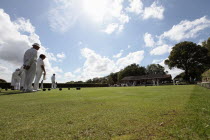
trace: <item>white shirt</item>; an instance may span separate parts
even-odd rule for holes
[[[54,75],[51,77],[51,80],[54,84],[55,80],[55,76]]]
[[[37,59],[37,50],[33,48],[28,49],[26,52],[25,52],[23,61],[24,65],[29,66],[30,66],[34,63],[36,63]]]
[[[12,76],[11,85],[14,86],[16,81],[16,80],[20,80],[20,75],[19,77],[20,71],[16,71],[14,72],[13,72]]]
[[[44,62],[40,57],[37,61],[37,69],[35,70],[43,72],[43,68],[42,70],[41,66],[44,66]]]
[[[24,70],[23,65],[20,69],[20,77],[22,77],[25,73],[25,68]]]

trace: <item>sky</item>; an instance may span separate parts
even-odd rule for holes
[[[210,37],[210,0],[35,0],[0,0],[0,78],[10,82],[12,73],[23,64],[23,56],[25,51],[30,48],[33,43],[40,43],[41,47],[38,54],[46,54],[47,58],[44,62],[47,70],[47,81],[49,82],[52,74],[56,73],[57,82],[77,81],[82,80],[84,81],[91,78],[107,76],[112,72],[116,72],[131,64],[135,63],[141,66],[146,66],[153,63],[162,65],[173,77],[183,71],[175,68],[170,71],[163,61],[168,57],[173,46],[182,41],[191,41],[198,44]]]

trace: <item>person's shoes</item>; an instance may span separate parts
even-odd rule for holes
[[[37,89],[37,91],[41,91],[41,89]]]

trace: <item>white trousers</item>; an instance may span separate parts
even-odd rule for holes
[[[16,90],[20,90],[20,78],[18,77],[16,78],[14,78],[14,89]]]
[[[54,82],[52,82],[51,88],[54,89],[56,89],[56,83]]]
[[[34,79],[36,72],[36,62],[35,62],[31,65],[30,69],[26,70],[25,71],[25,77],[24,88],[27,92],[28,90],[31,91],[32,89],[32,83]]]
[[[11,86],[15,87],[13,86],[15,86],[15,81],[13,76],[12,78],[11,82]]]
[[[21,80],[20,81],[20,87],[24,87],[25,77],[25,71],[23,71],[20,76]]]
[[[41,72],[39,69],[37,72],[36,70],[36,75],[34,85],[34,90],[38,90],[39,88],[39,82],[43,74],[43,73],[42,69]]]
[[[43,89],[44,87],[43,82],[45,81],[42,80],[40,88]]]

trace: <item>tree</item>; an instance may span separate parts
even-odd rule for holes
[[[190,82],[190,77],[199,79],[204,71],[209,68],[210,62],[210,57],[206,54],[208,54],[208,50],[206,48],[196,44],[192,42],[188,42],[186,41],[177,44],[173,47],[171,52],[167,60],[165,60],[165,64],[169,66],[170,69],[174,67],[176,67],[185,71],[185,80],[188,82]]]
[[[108,77],[108,82],[111,82],[108,84],[117,84],[118,82],[118,72],[114,73],[111,73]]]
[[[132,64],[128,66],[122,70],[118,73],[118,79],[119,81],[123,78],[127,76],[139,76],[147,74],[146,73],[146,68],[144,67],[142,67],[136,64]]]
[[[164,67],[160,66],[162,65],[156,64],[151,64],[147,66],[147,74],[167,74],[163,71],[165,70]]]
[[[89,84],[93,82],[92,79],[90,79],[85,82]]]
[[[208,49],[208,54],[210,57],[210,36],[207,41],[202,42],[202,46]]]
[[[0,83],[7,83],[6,80],[2,79],[0,79]]]
[[[107,84],[108,82],[108,78],[107,77],[104,77],[100,78],[100,83],[103,84]]]
[[[81,81],[75,81],[74,84],[83,84],[85,82]]]
[[[113,79],[111,75],[109,75],[108,78],[108,84],[113,85],[114,83]]]

